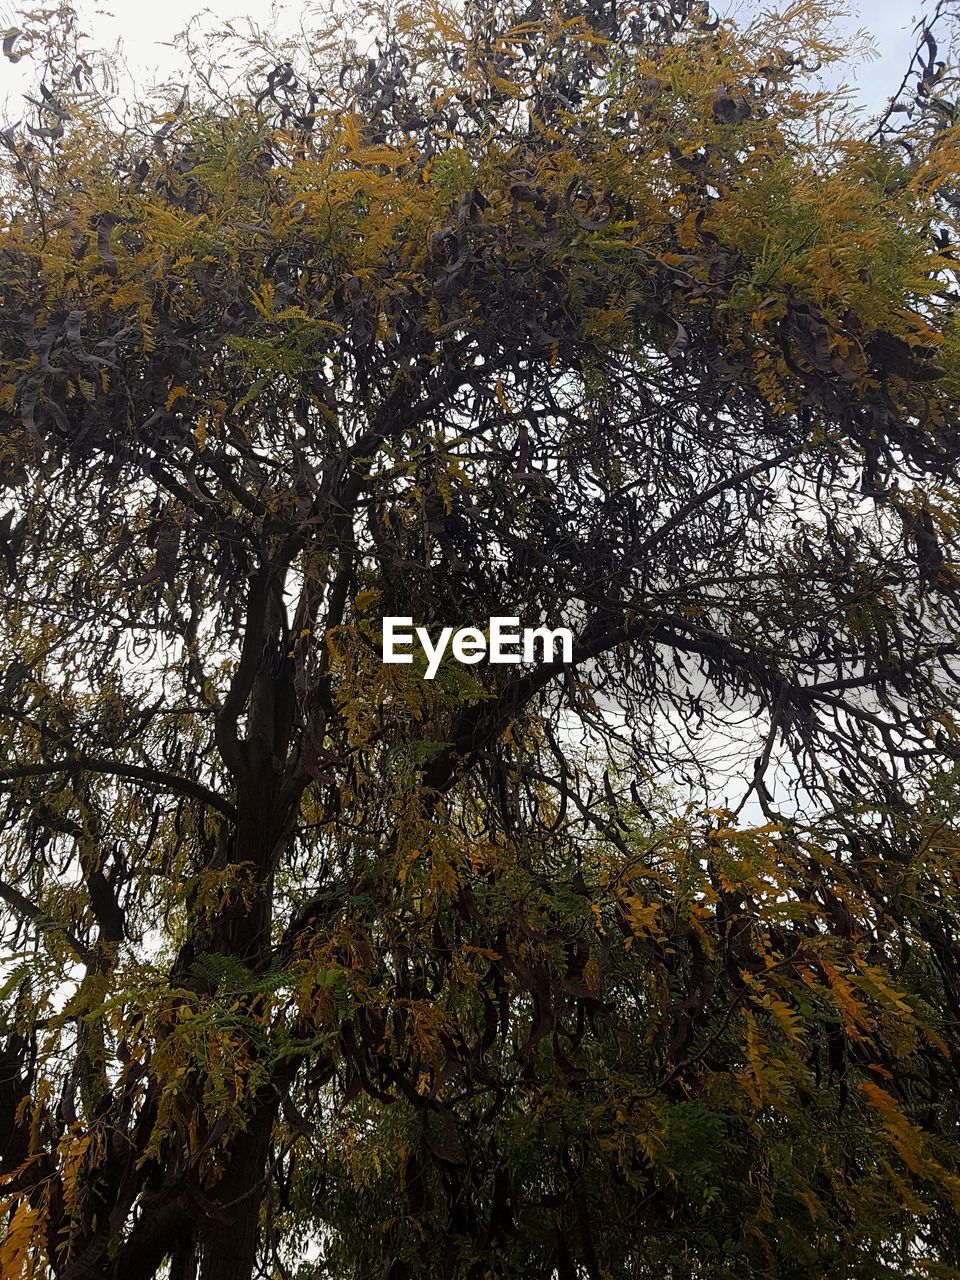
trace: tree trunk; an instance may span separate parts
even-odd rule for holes
[[[266,1185],[269,1145],[276,1114],[276,1101],[271,1101],[256,1113],[248,1130],[237,1138],[228,1171],[216,1189],[215,1207],[210,1221],[204,1232],[200,1280],[252,1280],[259,1234],[260,1207]]]

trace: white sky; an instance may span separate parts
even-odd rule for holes
[[[206,11],[221,20],[249,16],[259,24],[287,33],[295,30],[306,6],[299,0],[218,0],[205,5],[194,0],[118,0],[108,7],[89,0],[73,0],[87,30],[102,48],[121,40],[129,67],[140,85],[167,78],[176,68],[176,57],[168,42],[199,12]],[[848,0],[850,15],[846,25],[853,31],[864,27],[871,33],[879,56],[874,62],[861,62],[849,68],[845,78],[868,108],[880,107],[896,89],[913,49],[912,32],[921,13],[931,7],[930,1],[912,0],[905,6],[901,0]],[[7,99],[10,107],[3,113],[9,121],[22,115],[17,100],[25,68],[0,59],[0,101]],[[723,14],[746,15],[758,7],[757,0],[718,0]],[[16,25],[17,0],[0,0],[0,29]]]

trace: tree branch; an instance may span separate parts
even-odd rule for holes
[[[0,880],[0,898],[17,914],[30,921],[42,932],[57,931],[63,936],[82,963],[90,964],[90,952],[66,927],[43,911],[39,906],[5,881]]]
[[[207,805],[232,820],[236,820],[236,810],[227,800],[199,783],[153,768],[93,757],[78,756],[67,760],[43,762],[0,770],[0,790],[10,790],[8,783],[33,777],[49,776],[58,773],[96,773],[127,778],[188,797]]]

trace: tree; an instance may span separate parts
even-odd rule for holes
[[[73,1280],[340,1278],[865,1277],[960,1274],[958,836],[956,820],[960,339],[953,244],[958,157],[952,73],[925,28],[903,111],[866,124],[810,77],[841,54],[821,0],[737,28],[688,0],[630,6],[533,2],[361,9],[290,48],[261,36],[185,45],[191,79],[163,110],[131,112],[102,87],[69,12],[27,20],[3,51],[35,59],[43,78],[28,123],[6,130],[0,297],[3,624],[2,897],[11,956],[5,983],[0,1107],[5,1275]],[[378,641],[384,615],[484,628],[492,615],[576,628],[574,662],[533,666],[384,666]]]

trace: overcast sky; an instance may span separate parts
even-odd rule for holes
[[[302,0],[217,0],[205,5],[193,0],[120,0],[109,7],[86,0],[73,0],[87,29],[102,47],[121,39],[129,66],[141,85],[169,76],[177,63],[168,43],[199,12],[205,10],[222,19],[248,16],[282,31],[295,30],[304,7]],[[847,79],[867,107],[879,107],[899,85],[900,78],[913,49],[912,32],[920,13],[928,6],[912,0],[850,0],[850,29],[866,28],[872,34],[879,57],[873,62],[860,62],[846,71]],[[0,67],[0,100],[8,100],[7,119],[15,119],[21,114],[17,100],[25,68],[3,61]],[[756,0],[720,0],[721,13],[741,15],[756,7]],[[0,28],[16,25],[17,4],[12,0],[0,0]]]

